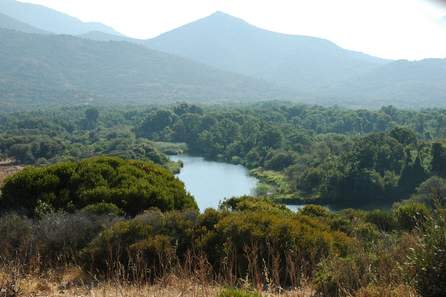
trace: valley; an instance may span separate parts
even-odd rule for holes
[[[58,296],[225,297],[445,297],[446,288],[446,47],[442,42],[446,29],[440,22],[446,11],[439,1],[342,1],[338,3],[323,1],[142,1],[0,0],[0,297]]]

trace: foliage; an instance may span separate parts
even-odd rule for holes
[[[323,204],[355,206],[377,203],[390,205],[396,201],[409,198],[420,184],[434,175],[441,175],[443,145],[439,139],[443,136],[445,111],[440,109],[413,111],[400,110],[390,106],[374,111],[342,109],[274,102],[244,105],[200,106],[183,103],[163,106],[150,106],[142,108],[122,107],[83,107],[41,112],[7,114],[0,116],[0,155],[28,164],[46,164],[64,160],[76,160],[96,155],[117,155],[127,159],[151,160],[168,168],[174,172],[178,172],[180,164],[173,164],[161,153],[177,153],[185,151],[211,159],[245,165],[262,181],[257,192],[270,198],[299,203],[311,201]]]
[[[1,204],[1,209],[22,209],[33,216],[42,204],[46,205],[55,210],[61,210],[71,212],[94,204],[103,203],[112,204],[129,216],[134,216],[152,207],[156,207],[162,210],[197,208],[194,199],[185,191],[183,183],[166,170],[152,163],[137,161],[126,161],[117,157],[97,157],[77,162],[66,162],[39,168],[27,168],[21,172],[7,179],[2,191]]]
[[[415,277],[416,287],[421,296],[430,297],[438,297],[443,296],[446,289],[446,214],[444,209],[440,209],[434,216],[430,218],[424,226],[423,233],[420,237],[416,247],[411,256],[411,263],[415,270]]]
[[[123,216],[125,213],[114,204],[110,203],[106,203],[102,203],[92,204],[85,207],[81,210],[83,212],[88,214],[97,215],[111,215],[119,217],[119,216]]]
[[[218,297],[261,297],[261,295],[257,293],[249,292],[244,290],[236,289],[224,289],[223,291],[219,293]]]
[[[426,205],[419,203],[410,201],[399,204],[394,210],[394,215],[398,224],[401,229],[408,230],[412,230],[416,228],[421,226],[428,218],[430,214],[430,211]]]

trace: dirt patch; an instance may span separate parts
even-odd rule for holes
[[[24,169],[24,166],[15,164],[12,160],[1,160],[0,163],[0,187],[4,182],[4,181],[7,177],[16,173]]]

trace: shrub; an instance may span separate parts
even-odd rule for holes
[[[219,293],[218,297],[260,297],[262,296],[258,293],[250,292],[244,290],[236,289],[225,289]]]
[[[32,221],[26,218],[13,213],[9,213],[11,214],[6,214],[0,217],[0,232],[1,236],[0,243],[0,258],[16,258],[20,259],[23,255],[27,254],[29,249],[31,248],[32,234]]]
[[[134,265],[138,265],[138,271],[149,274],[145,276],[153,277],[179,258],[184,258],[188,251],[192,249],[194,228],[198,222],[197,213],[187,211],[162,213],[156,210],[152,210],[138,216],[131,220],[118,222],[102,232],[84,249],[83,253],[90,269],[101,272],[111,272],[119,266],[123,264],[124,270],[130,270],[134,268]]]
[[[61,210],[71,212],[93,204],[104,203],[113,204],[130,216],[134,216],[152,207],[156,207],[162,210],[168,210],[192,208],[197,209],[195,201],[184,189],[184,184],[165,169],[152,163],[137,161],[126,161],[117,157],[96,157],[76,163],[72,162],[61,163],[41,168],[28,168],[6,180],[3,190],[3,195],[0,201],[0,207],[4,209],[18,209],[23,208],[28,214],[35,216],[38,205],[45,205],[55,210]]]
[[[247,211],[228,214],[221,218],[202,243],[204,250],[212,250],[209,259],[215,270],[233,274],[237,277],[247,277],[255,282],[264,279],[264,270],[271,274],[272,282],[276,284],[285,284],[298,285],[302,275],[311,276],[317,264],[331,253],[341,253],[349,248],[345,246],[351,244],[351,240],[341,233],[332,232],[322,223],[310,217],[267,211]]]
[[[96,204],[89,205],[85,207],[81,210],[81,211],[88,214],[97,215],[110,215],[119,217],[124,215],[124,212],[115,205],[111,203],[98,203]]]
[[[224,201],[220,204],[220,209],[225,209],[233,212],[236,211],[262,211],[277,212],[287,214],[293,213],[285,206],[280,204],[275,203],[269,199],[252,197],[248,196],[244,196],[237,198],[231,198]]]
[[[428,297],[438,297],[443,296],[446,291],[446,214],[444,210],[439,210],[436,216],[428,220],[424,227],[423,234],[421,234],[419,241],[411,256],[411,263],[415,271],[415,285],[421,296]]]
[[[313,217],[328,217],[329,215],[329,211],[328,209],[321,206],[315,205],[307,205],[298,212],[301,213],[301,214]]]
[[[389,211],[378,210],[374,210],[366,213],[365,220],[366,222],[374,224],[379,230],[383,231],[388,232],[396,228],[397,224],[396,220],[393,214]]]
[[[371,285],[365,288],[361,288],[353,297],[415,297],[419,296],[414,288],[403,284],[395,286],[387,285]]]
[[[0,232],[2,235],[0,242],[0,257],[4,260],[19,260],[23,264],[28,264],[32,262],[39,261],[49,268],[53,264],[63,264],[72,263],[79,259],[79,251],[83,248],[105,228],[114,222],[116,219],[110,216],[98,216],[81,213],[70,214],[66,213],[51,213],[37,220],[32,220],[13,214],[6,214],[0,217]]]
[[[83,213],[67,214],[69,213],[54,213],[46,216],[35,223],[33,231],[34,241],[41,258],[46,262],[70,262],[77,259],[79,255],[79,251],[88,245],[103,229],[112,224],[116,220],[112,217],[90,215]]]
[[[371,266],[370,259],[364,255],[356,256],[345,258],[331,258],[321,264],[316,274],[315,282],[316,296],[325,297],[325,296],[338,297],[350,296],[356,292],[359,289],[368,285],[374,278],[373,272],[370,270]]]
[[[422,225],[426,221],[430,214],[430,211],[426,205],[409,201],[398,205],[394,208],[393,213],[396,218],[398,226],[402,229],[407,230],[412,230],[417,227]]]

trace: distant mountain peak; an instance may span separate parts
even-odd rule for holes
[[[222,11],[215,11],[214,13],[209,16],[209,17],[213,17],[226,18],[238,19],[238,18]]]
[[[228,22],[243,23],[247,24],[247,22],[242,19],[229,14],[221,11],[217,11],[212,14],[208,16],[201,19],[201,21],[205,21],[224,22]]]

